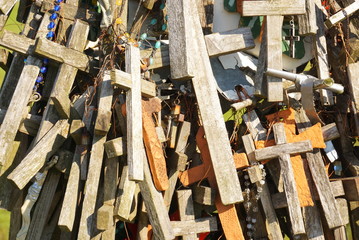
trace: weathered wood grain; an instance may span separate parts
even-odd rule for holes
[[[126,59],[126,72],[131,74],[131,87],[126,93],[126,111],[127,119],[126,117],[127,127],[127,162],[129,169],[129,179],[135,181],[143,181],[143,157],[138,149],[140,149],[143,144],[142,120],[142,116],[141,87],[141,77],[140,58],[140,54],[139,49],[133,46],[134,45],[126,46],[126,51],[125,55]]]
[[[354,240],[358,240],[359,232],[359,221],[358,223],[359,215],[359,201],[352,201],[350,202],[349,203],[350,215],[351,227]]]
[[[162,195],[155,187],[153,183],[145,152],[143,146],[142,149],[138,149],[142,153],[144,165],[144,179],[141,183],[140,181],[139,184],[142,196],[147,210],[149,214],[148,214],[150,222],[153,228],[153,232],[155,237],[159,239],[167,240],[174,239],[175,236],[172,227]]]
[[[240,11],[243,16],[254,16],[273,15],[277,16],[282,15],[282,16],[287,15],[295,15],[304,14],[306,11],[305,5],[305,1],[299,0],[293,0],[288,6],[288,2],[284,0],[274,0],[272,1],[241,1],[242,5]]]
[[[8,177],[12,181],[16,184],[19,189],[23,189],[25,186],[31,179],[41,168],[44,164],[57,150],[66,139],[68,135],[69,127],[67,120],[59,120],[47,134],[43,137],[27,155]]]
[[[148,68],[149,70],[163,67],[168,66],[170,65],[169,46],[168,44],[162,44],[161,48],[156,50],[152,57],[153,59],[153,63],[148,66]],[[141,58],[146,59],[148,59],[151,55],[153,51],[151,50],[153,49],[144,49],[140,51],[141,57]]]
[[[131,74],[115,69],[111,71],[111,78],[113,82],[113,84],[125,90],[127,90],[131,89],[132,85],[132,83]],[[142,96],[147,97],[155,97],[156,95],[156,84],[145,80],[141,79],[141,90]]]
[[[73,161],[71,165],[71,169],[66,187],[66,191],[64,197],[63,203],[58,222],[58,225],[62,231],[71,232],[73,229],[75,218],[78,199],[79,188],[80,176],[80,164],[81,156],[82,152],[80,147],[76,145],[75,153],[73,157]]]
[[[329,28],[333,27],[335,25],[340,22],[349,17],[357,11],[359,10],[359,3],[358,1],[354,1],[354,2],[340,11],[331,16],[325,21],[325,25]]]
[[[349,201],[359,201],[359,177],[352,177],[354,178],[347,179],[343,179],[342,182],[344,187],[346,198]]]
[[[105,143],[104,145],[106,153],[108,158],[112,158],[124,155],[125,153],[126,155],[126,142],[124,138],[123,137],[119,137],[106,142]]]
[[[350,93],[355,106],[356,112],[359,112],[359,91],[358,87],[359,81],[359,62],[355,63],[350,63],[348,66],[347,71],[348,69],[349,91]]]
[[[87,55],[79,51],[74,50],[58,44],[49,40],[45,39],[37,39],[35,44],[35,48],[34,52],[44,57],[51,59],[60,63],[64,63],[76,68],[82,71],[88,72],[90,64],[89,63],[89,59]]]
[[[173,231],[176,236],[180,236],[204,232],[211,232],[216,231],[218,230],[217,226],[217,222],[216,218],[212,217],[205,217],[207,218],[195,219],[197,220],[177,221],[172,221],[171,224]]]
[[[0,9],[3,14],[8,15],[10,11],[13,7],[16,4],[17,0],[0,0]]]
[[[256,160],[261,161],[265,159],[270,159],[277,158],[282,154],[295,154],[308,152],[313,150],[310,140],[305,140],[307,141],[303,141],[294,143],[289,143],[284,146],[274,145],[276,146],[267,147],[263,149],[259,149],[255,150],[255,156]]]
[[[178,206],[180,218],[181,221],[195,220],[194,212],[194,209],[192,197],[192,191],[190,190],[178,190],[177,192]],[[194,234],[187,234],[182,236],[183,240],[196,240],[197,238],[197,234],[193,233]]]
[[[298,196],[292,165],[290,159],[290,155],[287,153],[279,153],[279,160],[281,167],[281,171],[283,175],[285,195],[286,195],[289,213],[289,217],[291,222],[293,234],[296,235],[305,233],[305,229]],[[273,128],[275,139],[277,146],[283,146],[282,150],[286,144],[286,139],[284,125],[283,123],[278,123],[273,126]]]
[[[193,23],[193,27],[195,34],[193,38],[193,44],[196,48],[195,49],[196,54],[191,54],[192,61],[196,63],[196,67],[194,70],[194,77],[192,81],[193,86],[196,96],[208,144],[214,171],[221,199],[225,205],[243,201],[242,193],[235,167],[229,141],[224,123],[220,104],[217,91],[217,84],[214,78],[205,43],[200,22],[198,16],[198,10],[195,2],[191,0],[191,14],[187,15],[187,19],[192,19]]]
[[[122,173],[120,179],[120,183],[119,183],[117,191],[115,207],[114,216],[122,221],[129,221],[129,218],[131,211],[132,204],[134,200],[135,191],[136,187],[136,182],[129,180],[129,170],[128,166],[124,166],[122,170]]]
[[[91,238],[94,230],[93,228],[95,223],[95,208],[100,178],[104,151],[104,147],[103,145],[106,141],[106,135],[99,135],[95,134],[93,138],[91,153],[89,164],[86,184],[86,188],[84,193],[83,208],[81,215],[79,231],[78,235],[78,239],[82,240]],[[107,70],[104,74],[103,80],[101,84],[98,103],[98,107],[106,111],[110,111],[112,105],[113,89],[111,83],[110,74]]]
[[[0,142],[1,146],[0,153],[0,169],[6,162],[10,149],[12,143],[15,138],[18,129],[23,118],[23,114],[32,93],[32,90],[39,72],[40,70],[41,62],[37,59],[32,57],[28,57],[28,62],[20,76],[19,82],[15,90],[12,98],[6,115],[0,128]],[[23,96],[20,98],[17,96]]]
[[[209,205],[212,206],[216,203],[215,202],[216,191],[210,187],[204,186],[199,186],[195,185],[192,187],[193,195],[193,200],[198,203],[205,205]]]
[[[191,9],[195,3],[194,1],[181,1],[171,0],[167,2],[168,6],[168,15],[169,43],[169,51],[171,70],[171,77],[174,79],[178,79],[187,80],[193,77],[195,72],[194,73],[195,61],[191,56],[194,52],[194,47],[193,40],[195,36],[194,34],[193,23],[191,17]]]
[[[208,54],[213,57],[237,52],[253,48],[255,47],[255,45],[252,34],[250,28],[239,28],[234,30],[206,35],[205,37]]]
[[[340,227],[342,223],[335,201],[333,193],[330,187],[330,183],[327,175],[320,151],[319,149],[314,149],[313,151],[305,154],[305,156],[308,162],[310,171],[315,185],[317,190],[324,214],[327,223],[330,229]],[[299,132],[302,132],[311,126],[311,124],[303,109],[296,114],[296,124]]]
[[[33,213],[32,217],[33,221],[31,221],[29,229],[25,240],[40,240],[42,235],[43,230],[45,226],[47,218],[52,202],[54,196],[56,191],[57,186],[59,182],[61,174],[55,170],[50,171],[46,179],[39,198],[36,206]]]
[[[306,13],[302,15],[298,15],[297,18],[298,19],[299,35],[304,35],[302,36],[308,35],[312,35],[316,34],[318,28],[316,24],[316,15],[314,1],[312,0],[305,0],[306,6]]]

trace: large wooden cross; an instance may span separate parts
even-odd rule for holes
[[[205,136],[203,127],[200,127],[197,133],[196,137],[196,141],[201,153],[203,164],[195,167],[183,172],[179,175],[181,183],[185,186],[192,184],[201,180],[207,178],[211,187],[218,190],[219,186],[218,186],[214,172],[214,167],[211,160],[209,149]],[[228,205],[224,205],[221,200],[218,193],[215,200],[215,203],[223,229],[225,235],[227,239],[244,239],[243,233],[242,231],[234,204]],[[237,167],[241,167],[248,166],[248,161],[245,154],[240,154],[242,155],[238,155],[238,160]]]
[[[192,0],[188,1],[180,1],[172,0],[167,2],[169,11],[169,20],[168,24],[169,28],[170,44],[171,74],[172,78],[183,78],[187,79],[193,77],[192,82],[196,95],[206,137],[211,155],[211,159],[221,199],[224,205],[232,204],[243,201],[241,188],[234,163],[226,128],[224,122],[217,91],[217,84],[213,74],[207,51],[205,40],[203,35],[198,13],[196,2]]]
[[[305,5],[305,1],[299,0],[291,1],[291,4],[284,0],[262,1],[254,1],[238,0],[237,4],[242,16],[266,16],[265,29],[266,44],[262,44],[260,48],[264,47],[263,54],[262,56],[265,63],[266,67],[275,69],[282,70],[282,33],[283,15],[293,15],[304,14],[306,10]],[[278,102],[283,101],[283,88],[282,79],[274,77],[267,76],[267,85],[257,86],[260,88],[256,90],[256,94],[261,95],[267,94],[267,98],[269,102]]]
[[[284,188],[286,195],[288,203],[289,215],[292,225],[292,230],[294,235],[304,234],[305,232],[304,224],[300,207],[299,198],[298,198],[292,165],[290,159],[290,154],[297,154],[310,151],[312,150],[312,146],[309,140],[300,142],[292,143],[287,143],[284,127],[283,123],[278,123],[273,126],[275,140],[277,145],[272,147],[268,147],[263,149],[259,149],[255,150],[255,156],[256,160],[262,160],[275,158],[279,158],[281,168],[281,172],[283,175],[284,184]]]

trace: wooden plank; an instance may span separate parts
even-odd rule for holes
[[[63,203],[58,222],[58,225],[62,231],[71,232],[73,229],[76,213],[77,204],[78,200],[79,187],[80,177],[80,169],[81,149],[77,146],[74,154],[70,172],[66,187],[66,191],[64,197]]]
[[[180,163],[178,158],[175,157],[177,156],[173,156],[169,162],[173,164],[170,168],[168,175],[169,184],[168,188],[164,193],[164,200],[166,204],[168,210],[169,210],[171,203],[172,198],[176,187],[176,185],[178,178],[179,171],[178,167]],[[184,121],[180,126],[177,142],[175,150],[178,153],[184,153],[186,149],[187,144],[191,129],[191,123],[186,121]]]
[[[143,144],[142,116],[141,87],[141,77],[140,58],[140,54],[139,49],[131,45],[127,45],[125,54],[126,62],[126,72],[131,74],[131,87],[126,93],[126,112],[127,116],[126,120],[127,124],[127,162],[129,169],[129,179],[135,181],[143,181],[143,157],[138,149],[140,149]]]
[[[69,127],[67,120],[59,120],[54,126],[35,146],[27,155],[22,161],[12,172],[8,177],[8,178],[16,184],[19,189],[23,189],[26,185],[31,179],[41,168],[48,159],[53,155],[66,139],[68,135]]]
[[[336,139],[340,137],[340,135],[335,123],[333,123],[323,126],[322,127],[322,132],[324,140],[325,141],[330,141]]]
[[[171,225],[175,236],[180,236],[204,232],[209,232],[218,231],[216,218],[212,217],[205,217],[207,218],[195,219],[197,220],[177,221],[171,221]]]
[[[247,1],[242,1],[242,6],[240,10],[242,16],[254,16],[273,15],[277,16],[282,15],[282,16],[287,15],[295,15],[304,14],[306,11],[305,1],[299,0],[293,0],[288,6],[288,2],[284,0],[266,1],[249,1],[245,0]]]
[[[319,149],[314,149],[313,152],[306,153],[305,156],[308,162],[310,171],[313,179],[314,184],[316,187],[322,207],[326,221],[330,229],[336,228],[342,226],[342,222],[336,205],[333,193],[330,187],[330,183],[325,168],[320,151]],[[303,109],[296,114],[296,124],[299,132],[304,132],[307,128],[311,127],[311,124]]]
[[[267,54],[266,52],[267,58],[267,67],[279,70],[282,70],[282,32],[283,16],[267,16],[266,21],[266,28],[267,48],[266,46]],[[282,79],[280,78],[270,76],[266,75],[267,83],[267,91],[268,97],[267,95],[268,102],[278,102],[283,101],[283,86]]]
[[[168,66],[170,65],[169,46],[168,44],[162,44],[161,48],[156,50],[152,57],[153,59],[153,64],[150,64],[148,67],[149,70],[163,67]],[[148,58],[147,59],[151,56],[153,52],[152,49],[145,49],[141,50],[141,58],[144,59]]]
[[[352,231],[352,235],[354,240],[358,240],[359,239],[358,235],[359,237],[359,201],[351,201],[350,203],[349,201],[350,217],[351,227]]]
[[[317,64],[317,74],[319,79],[325,79],[330,78],[330,72],[329,67],[326,37],[326,29],[324,23],[325,17],[321,9],[322,7],[320,0],[313,0],[315,4],[316,24],[318,27],[317,33],[313,36],[313,40],[315,55],[314,53]],[[329,91],[323,89],[319,91],[321,96],[321,101],[323,105],[334,105],[333,98],[333,94]]]
[[[42,235],[43,230],[45,226],[47,218],[55,192],[61,176],[60,172],[54,171],[50,171],[46,179],[39,198],[36,206],[33,213],[32,220],[25,240],[40,240]]]
[[[207,49],[210,56],[218,56],[237,52],[253,48],[255,47],[255,45],[252,34],[250,28],[240,28],[224,32],[207,35],[205,37]]]
[[[340,11],[331,16],[325,21],[325,25],[329,28],[333,27],[333,26],[347,18],[348,18],[357,11],[359,10],[359,3],[358,1],[354,1],[354,2]]]
[[[29,38],[24,35],[20,35],[13,32],[7,31],[9,30],[4,30],[0,37],[1,38],[0,43],[0,45],[6,47],[6,48],[20,53],[26,55],[32,54],[34,52],[35,40]]]
[[[122,221],[129,221],[129,218],[131,211],[132,204],[134,200],[136,186],[136,182],[129,180],[128,173],[129,175],[129,170],[128,166],[124,166],[122,170],[122,173],[120,179],[120,183],[119,183],[117,191],[115,207],[114,216]]]
[[[121,156],[126,154],[126,142],[124,138],[123,137],[119,137],[106,142],[105,142],[104,146],[108,158],[112,158]]]
[[[215,202],[216,191],[210,187],[204,186],[200,186],[194,185],[192,189],[193,193],[193,198],[195,202],[205,205],[209,205],[212,206],[216,203]]]
[[[325,240],[322,225],[320,218],[320,214],[318,210],[317,206],[309,206],[302,208],[302,211],[304,219],[305,227],[307,235],[307,238],[311,240]]]
[[[140,189],[146,208],[149,213],[149,220],[153,228],[153,232],[155,237],[159,239],[168,240],[173,239],[175,236],[172,227],[162,195],[155,187],[153,183],[152,178],[148,164],[144,148],[137,149],[142,153],[144,165],[144,180],[141,182],[139,182]]]
[[[0,153],[0,168],[6,163],[10,149],[12,143],[15,138],[18,129],[23,118],[24,109],[26,108],[29,99],[32,93],[32,90],[39,72],[40,71],[41,61],[33,57],[29,57],[28,62],[20,76],[19,82],[16,88],[13,96],[10,103],[7,113],[0,128],[0,142],[1,146]],[[20,98],[17,96],[23,96]]]
[[[355,63],[350,63],[348,66],[347,71],[348,69],[349,91],[350,92],[357,114],[359,111],[359,91],[358,87],[359,81],[359,62]]]
[[[111,78],[113,82],[113,84],[121,87],[122,89],[127,90],[131,89],[132,85],[132,81],[131,76],[130,74],[116,69],[115,69],[111,71]],[[155,97],[156,95],[156,84],[145,80],[141,79],[141,90],[142,96],[147,97]]]
[[[193,39],[193,44],[196,47],[194,52],[199,54],[191,54],[192,61],[196,63],[196,67],[194,70],[194,77],[192,80],[193,87],[196,94],[198,105],[202,119],[203,125],[206,135],[214,171],[216,178],[221,199],[224,205],[226,205],[243,201],[242,193],[235,167],[228,137],[217,92],[217,84],[213,74],[210,62],[208,56],[200,22],[198,16],[198,12],[196,4],[193,0],[191,0],[191,14],[187,15],[187,19],[192,19],[195,32]],[[206,85],[206,89],[202,87]]]
[[[90,64],[88,56],[82,52],[71,49],[46,39],[37,39],[35,44],[35,48],[34,52],[42,56],[58,62],[67,64],[78,69],[82,71],[88,72]]]
[[[5,14],[6,15],[8,15],[10,11],[13,7],[16,4],[17,0],[0,0],[0,8],[1,12]]]
[[[103,161],[104,147],[103,145],[106,141],[106,135],[99,135],[95,134],[93,138],[90,160],[89,159],[88,176],[87,174],[86,188],[84,194],[83,208],[81,216],[78,238],[82,240],[91,238],[94,230],[93,227],[95,223],[95,208],[100,179],[102,162]],[[113,89],[111,83],[110,75],[109,71],[104,72],[103,80],[101,86],[99,95],[98,108],[106,111],[110,111],[112,106]],[[97,119],[102,116],[98,116],[96,121],[101,121]]]
[[[299,30],[299,35],[303,36],[308,35],[313,35],[317,33],[318,28],[316,24],[316,16],[315,5],[313,0],[305,0],[306,6],[306,13],[302,15],[297,15]]]
[[[290,159],[290,155],[287,153],[283,153],[279,155],[279,160],[281,167],[281,171],[283,175],[284,183],[284,188],[287,200],[288,207],[290,220],[291,221],[292,229],[294,235],[303,234],[305,233],[305,229],[298,196],[297,189],[295,182],[293,170],[292,165]],[[287,144],[286,139],[284,125],[283,123],[278,123],[273,126],[273,128],[275,139],[277,146],[283,146]]]
[[[178,202],[178,206],[180,218],[181,221],[195,220],[194,212],[194,209],[192,197],[192,191],[190,190],[178,190],[177,192],[176,190]],[[182,235],[183,240],[193,240],[198,239],[197,234],[194,233],[190,234]]]
[[[261,161],[268,159],[278,158],[281,154],[295,154],[308,152],[312,150],[313,149],[310,140],[305,140],[307,141],[303,141],[294,143],[289,143],[284,146],[277,145],[269,147],[267,147],[263,149],[259,149],[255,150],[255,156],[256,160]]]
[[[344,179],[342,180],[345,192],[346,198],[349,201],[359,201],[359,177],[355,177],[351,179]]]
[[[174,79],[178,79],[187,80],[193,77],[195,72],[194,68],[195,62],[191,55],[194,51],[194,47],[192,42],[194,37],[193,23],[191,17],[191,8],[194,6],[191,4],[197,4],[193,1],[178,1],[172,0],[167,2],[168,8],[168,15],[169,43],[170,41],[169,47],[170,65],[175,67],[171,67],[171,77]]]
[[[4,26],[5,26],[6,22],[8,18],[8,17],[9,16],[0,14],[0,31],[2,31]]]

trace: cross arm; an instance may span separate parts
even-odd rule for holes
[[[116,70],[111,71],[111,79],[114,85],[118,86],[123,89],[126,90],[130,90],[132,85],[131,74],[116,69]],[[156,84],[145,80],[141,80],[141,92],[144,97],[155,97],[156,95]]]
[[[197,220],[177,221],[171,221],[171,223],[175,236],[182,236],[191,233],[210,232],[217,231],[218,229],[217,225],[217,221],[215,217],[205,217],[207,218],[195,219]]]
[[[239,1],[239,9],[243,16],[258,16],[277,15],[275,16],[282,15],[296,15],[305,14],[306,10],[306,6],[305,1],[301,0],[293,0],[289,2],[285,0],[276,0],[274,1]]]
[[[40,55],[61,63],[65,63],[78,69],[85,72],[89,70],[90,63],[89,59],[87,55],[78,51],[68,48],[46,39],[42,39],[38,38],[36,41],[35,51],[34,52]]]
[[[313,150],[312,145],[310,140],[305,140],[307,141],[304,141],[293,143],[282,144],[260,149],[255,150],[255,159],[259,161],[267,160],[271,159],[276,158],[284,154],[298,154],[308,152]]]
[[[14,51],[18,52],[22,54],[32,54],[35,43],[35,40],[28,38],[24,35],[21,35],[5,30],[4,31],[1,35],[0,40],[0,45]]]

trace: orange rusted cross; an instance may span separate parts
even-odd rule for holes
[[[211,161],[209,150],[207,142],[204,136],[204,131],[203,127],[200,127],[197,133],[196,137],[196,141],[201,153],[203,164],[195,167],[183,172],[179,176],[180,180],[183,185],[186,186],[201,180],[207,178],[209,183],[212,188],[217,189],[217,184],[213,168]],[[229,239],[244,240],[242,229],[238,218],[236,209],[234,204],[227,205],[223,205],[223,204],[218,193],[215,200],[215,203],[224,233],[226,238]],[[237,168],[249,166],[248,161],[246,154],[235,154],[234,158],[236,163]]]
[[[284,124],[286,136],[288,143],[292,143],[301,141],[306,140],[311,140],[313,148],[325,148],[325,145],[321,129],[320,123],[315,125],[303,132],[297,135],[296,133],[295,116],[295,110],[291,109],[282,111],[266,116],[267,120],[272,124],[280,122],[283,122]],[[298,195],[300,202],[301,207],[314,205],[313,199],[313,195],[311,195],[315,192],[311,189],[311,185],[309,183],[311,180],[310,175],[306,174],[305,162],[302,159],[300,154],[296,155],[292,155],[290,157],[294,171],[294,176],[296,183],[297,187]],[[275,145],[274,139],[269,141],[257,141],[255,144],[257,148],[261,148],[269,146]]]

